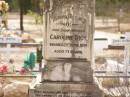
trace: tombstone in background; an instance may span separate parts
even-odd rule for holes
[[[44,57],[46,61],[46,64],[44,69],[43,72],[42,84],[36,85],[34,93],[35,97],[102,97],[101,92],[95,84],[94,85],[93,78],[93,72],[92,68],[93,58],[92,54],[93,48],[92,46],[93,44],[94,20],[94,0],[46,0],[46,18],[45,16],[46,23],[45,27],[46,29],[44,37]]]
[[[129,38],[130,33],[128,32],[125,33],[125,38],[123,39],[115,39],[112,41],[112,45],[115,46],[124,46],[125,47],[124,50],[124,69],[123,67],[124,76],[127,76],[129,75],[130,61],[130,36]],[[124,81],[123,80],[124,84],[124,85],[128,85],[129,84],[129,80],[128,77],[127,77],[123,79]]]

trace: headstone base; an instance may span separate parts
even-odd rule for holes
[[[103,92],[100,90],[99,90],[98,86],[94,85],[96,84],[86,83],[81,83],[77,82],[79,83],[63,82],[46,82],[36,85],[35,89],[31,90],[30,88],[29,93],[29,97],[103,97]]]

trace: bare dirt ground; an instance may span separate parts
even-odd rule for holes
[[[123,22],[122,21],[119,25],[118,22],[116,19],[110,19],[105,21],[101,19],[96,19],[95,22],[95,29],[97,30],[109,32],[115,32],[113,33],[119,32],[119,30],[122,32],[130,32],[130,22],[129,21],[125,23]]]

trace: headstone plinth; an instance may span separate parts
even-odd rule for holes
[[[102,91],[100,91],[96,85],[92,84],[81,83],[67,82],[68,83],[64,82],[45,82],[42,84],[37,85],[35,90],[29,92],[30,96],[31,95],[30,97],[103,97],[103,95]]]

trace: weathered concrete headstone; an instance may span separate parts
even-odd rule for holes
[[[93,30],[93,25],[94,7],[93,0],[50,0],[50,7],[48,8],[47,19],[47,31],[44,38],[45,38],[45,58],[47,61],[45,75],[43,78],[44,80],[57,81],[76,81],[89,82],[93,82],[92,79],[92,71],[91,66],[92,54],[92,50]]]
[[[101,91],[99,91],[97,86],[93,84],[93,72],[91,67],[92,65],[93,56],[92,52],[94,25],[94,0],[47,0],[45,6],[46,4],[46,18],[45,16],[46,24],[46,29],[44,37],[45,41],[44,46],[44,52],[45,56],[44,57],[46,61],[47,62],[43,71],[43,82],[41,86],[41,84],[36,86],[36,88],[34,92],[35,97],[101,97]]]

